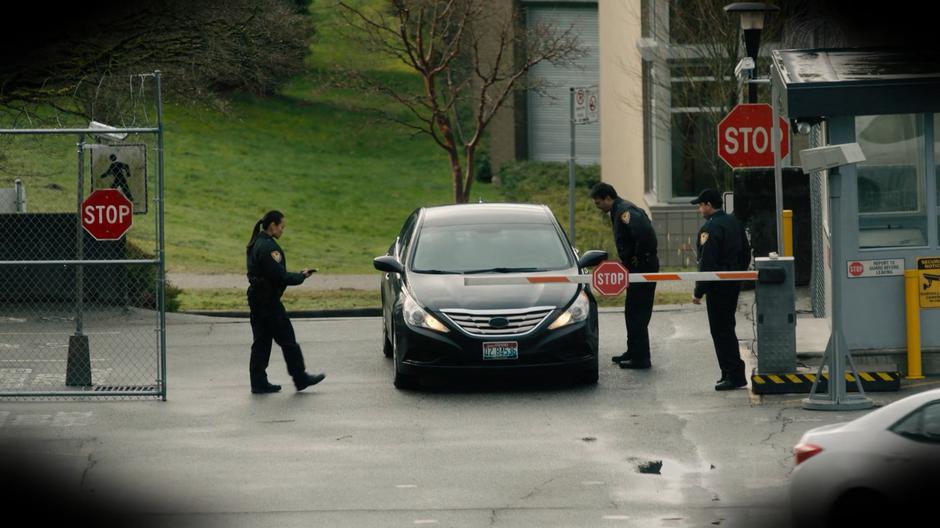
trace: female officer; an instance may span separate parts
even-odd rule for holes
[[[278,392],[282,387],[268,382],[266,373],[273,340],[282,348],[288,372],[292,376],[296,389],[300,391],[323,380],[324,374],[311,375],[306,372],[301,350],[295,339],[294,330],[280,299],[287,286],[300,284],[316,270],[304,268],[300,273],[286,271],[286,258],[276,240],[282,236],[285,226],[284,216],[281,212],[272,210],[256,223],[246,250],[249,287],[247,293],[253,339],[249,369],[252,393],[258,394]]]

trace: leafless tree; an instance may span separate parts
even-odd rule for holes
[[[584,51],[573,29],[542,25],[524,25],[517,9],[494,9],[494,0],[392,0],[378,10],[344,1],[338,2],[345,20],[367,49],[401,62],[420,76],[420,86],[404,84],[399,85],[355,71],[347,72],[346,78],[359,86],[385,95],[406,111],[399,114],[387,113],[386,117],[418,133],[426,134],[447,153],[453,180],[454,202],[467,202],[474,181],[475,159],[484,131],[496,113],[511,97],[514,91],[527,87],[537,88],[528,83],[527,74],[538,63],[566,64],[583,55]]]
[[[659,18],[657,41],[667,43],[669,60],[662,64],[669,70],[653,77],[660,92],[669,94],[670,107],[680,112],[660,112],[653,117],[657,130],[669,131],[674,138],[681,137],[678,153],[684,164],[676,169],[682,172],[675,177],[691,179],[694,174],[711,176],[713,187],[731,188],[731,171],[717,155],[716,132],[719,123],[736,103],[746,101],[747,88],[734,76],[735,67],[745,52],[739,29],[738,15],[723,11],[729,0],[670,0],[667,12],[653,14]],[[766,17],[761,37],[761,51],[756,70],[758,77],[766,77],[769,67],[768,50],[803,34],[815,22],[809,11],[813,0],[785,0],[777,3],[781,10]],[[768,102],[770,95],[769,89],[764,85],[758,90],[758,102]]]
[[[31,119],[60,115],[105,120],[111,118],[107,113],[119,113],[120,90],[128,92],[128,75],[162,70],[167,96],[225,106],[219,96],[235,90],[261,94],[269,93],[303,70],[313,28],[307,12],[307,0],[147,0],[90,7],[83,4],[51,6],[43,1],[24,6],[27,13],[18,15],[29,30],[0,35],[0,110],[15,118],[31,111]],[[11,15],[8,26],[18,20]]]

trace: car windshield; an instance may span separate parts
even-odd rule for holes
[[[563,269],[572,265],[565,243],[551,224],[476,224],[469,225],[426,226],[420,231],[410,269],[419,273],[500,273],[545,271]]]

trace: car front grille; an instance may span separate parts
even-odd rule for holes
[[[552,313],[555,308],[542,306],[519,310],[483,310],[445,309],[441,311],[448,319],[470,335],[481,337],[502,336],[514,336],[526,334],[534,329]],[[490,324],[495,319],[505,319],[505,326],[495,327]]]

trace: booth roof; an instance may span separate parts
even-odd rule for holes
[[[851,48],[845,49],[773,50],[772,80],[783,95],[781,113],[793,119],[839,116],[934,112],[940,111],[940,99],[936,95],[940,90],[940,52],[929,50]]]

